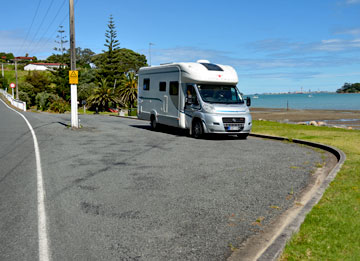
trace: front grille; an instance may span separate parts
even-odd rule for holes
[[[225,117],[227,118],[223,118],[223,123],[225,131],[230,132],[238,132],[243,130],[244,128],[245,119],[246,118]]]
[[[242,118],[234,117],[224,117],[223,119],[222,117],[223,123],[245,123],[245,118],[241,117]]]

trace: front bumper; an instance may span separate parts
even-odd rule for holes
[[[204,130],[205,133],[227,134],[231,134],[250,133],[252,126],[252,116],[248,113],[246,114],[233,114],[229,115],[219,114],[221,115],[215,114],[205,114],[203,118]],[[232,122],[231,119],[236,119]],[[222,119],[226,118],[227,120]]]

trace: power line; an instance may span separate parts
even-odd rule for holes
[[[53,24],[58,16],[60,12],[64,6],[67,0],[64,0],[60,7],[59,8],[56,14],[53,18],[51,22],[48,26],[45,31],[36,43],[32,45],[31,52],[34,52],[38,46],[41,41],[42,41],[49,30],[50,28]],[[44,46],[44,44],[40,46],[40,47]]]
[[[35,40],[37,35],[39,32],[46,18],[49,13],[49,11],[52,6],[54,2],[54,0],[52,0],[42,20],[31,41],[31,43],[34,43]]]
[[[69,14],[67,13],[63,18],[55,30],[50,36],[47,41],[44,41],[42,45],[40,45],[41,48],[49,43],[51,42],[49,41],[55,40],[54,38],[58,30],[58,27],[62,25],[63,25],[64,21],[69,18]],[[76,0],[75,3],[75,7],[78,4],[79,0]],[[64,4],[67,0],[65,0],[60,9],[62,9],[62,8]],[[34,50],[35,51],[34,47],[32,50]],[[59,11],[58,12],[59,14]]]
[[[39,49],[43,48],[45,46],[51,42],[49,41],[51,41],[55,40],[55,36],[58,30],[58,27],[62,25],[65,20],[70,16],[68,14],[64,16],[64,17],[59,24],[54,32],[49,36],[47,40],[43,41],[42,45],[40,45]]]
[[[41,0],[39,0],[39,3],[38,4],[34,15],[29,29],[26,35],[26,36],[23,41],[21,47],[17,49],[17,52],[21,52],[20,51],[24,45],[28,37],[31,30],[36,17],[41,3]]]

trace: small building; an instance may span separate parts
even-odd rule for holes
[[[59,63],[33,63],[25,66],[24,69],[26,71],[44,71],[54,69],[58,69],[63,64]]]

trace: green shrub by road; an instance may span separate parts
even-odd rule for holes
[[[345,153],[347,158],[344,164],[334,180],[329,186],[320,201],[307,216],[298,233],[295,234],[287,245],[282,255],[281,260],[360,260],[360,131],[324,127],[320,127],[286,124],[263,121],[254,121],[253,132],[258,133],[285,137],[293,139],[300,139],[330,145],[339,148]]]

